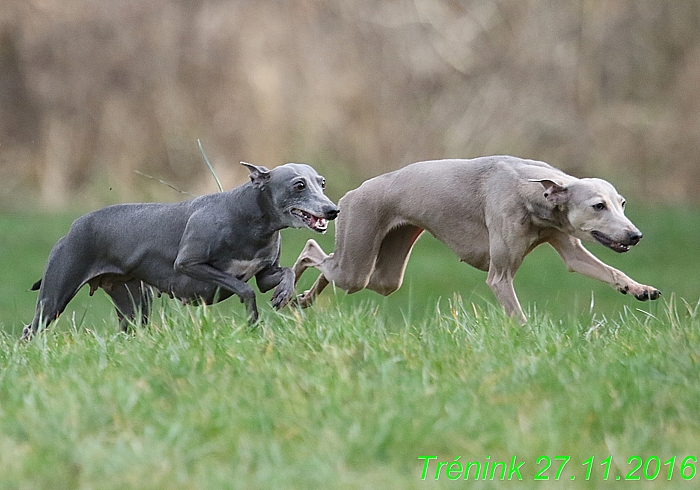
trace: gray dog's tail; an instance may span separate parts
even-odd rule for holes
[[[34,283],[30,289],[30,290],[35,291],[39,290],[42,282],[42,279],[41,279]]]

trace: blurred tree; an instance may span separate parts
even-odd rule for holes
[[[87,196],[97,202],[179,196],[132,172],[138,169],[199,193],[215,190],[195,142],[200,137],[226,187],[246,178],[236,164],[240,159],[271,166],[290,161],[306,161],[348,179],[343,190],[362,179],[422,159],[508,153],[544,160],[575,174],[611,177],[625,192],[636,191],[656,200],[698,200],[700,181],[700,94],[697,89],[700,72],[700,0],[381,0],[279,0],[267,3],[244,0],[4,0],[0,12],[0,178],[7,196],[36,189],[45,206],[61,206]]]

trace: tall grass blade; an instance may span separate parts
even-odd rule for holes
[[[221,183],[212,166],[203,148],[203,146],[200,139],[197,139],[198,145],[204,159],[206,163],[216,182],[219,192],[223,192],[223,189]]]

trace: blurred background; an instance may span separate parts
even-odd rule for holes
[[[2,0],[0,7],[0,210],[23,208],[93,207],[113,202],[184,198],[176,192],[135,172],[156,176],[196,195],[217,190],[196,145],[199,138],[226,188],[246,179],[240,159],[271,167],[290,161],[308,162],[325,172],[335,199],[364,179],[418,160],[506,153],[546,161],[577,176],[597,175],[612,180],[622,192],[656,202],[700,201],[700,2],[696,0],[271,0]]]

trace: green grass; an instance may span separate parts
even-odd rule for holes
[[[504,317],[484,283],[485,275],[459,262],[430,236],[419,240],[402,289],[386,299],[370,292],[347,295],[329,290],[316,307],[304,311],[286,310],[279,315],[265,306],[260,328],[252,331],[245,326],[242,304],[232,299],[214,307],[186,307],[165,299],[157,303],[151,324],[130,335],[118,334],[116,319],[103,294],[76,298],[57,325],[27,344],[16,341],[22,322],[30,321],[36,294],[26,290],[40,275],[50,247],[67,228],[70,217],[1,217],[0,262],[2,268],[0,354],[0,488],[247,488],[495,488],[494,482],[450,482],[444,468],[435,482],[436,462],[509,461],[516,455],[524,482],[498,482],[512,488],[597,488],[626,486],[613,480],[633,470],[629,457],[676,459],[672,480],[667,482],[668,464],[654,481],[645,480],[643,468],[632,476],[641,476],[640,488],[695,488],[700,475],[686,483],[678,471],[685,456],[700,457],[700,322],[696,251],[700,231],[694,210],[668,209],[631,216],[647,236],[630,254],[614,255],[598,247],[591,250],[636,279],[664,290],[662,301],[641,304],[591,280],[567,273],[555,253],[543,247],[526,260],[515,285],[532,321],[522,328]],[[571,456],[558,483],[534,481],[539,456]],[[284,233],[285,263],[289,265],[310,233],[293,231]],[[602,460],[612,454],[610,482],[604,482]],[[420,456],[435,456],[424,482]],[[594,455],[590,481],[586,482],[584,461]],[[545,474],[553,481],[558,461]],[[258,295],[261,305],[270,296]]]

